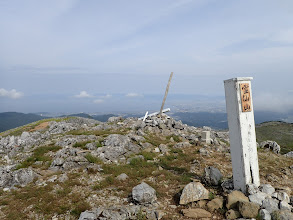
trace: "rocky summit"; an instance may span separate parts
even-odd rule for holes
[[[293,169],[292,152],[281,155],[281,146],[271,141],[261,142],[258,152],[261,186],[247,185],[247,195],[233,189],[233,181],[228,131],[215,131],[208,127],[191,127],[164,114],[160,116],[149,117],[144,121],[133,118],[112,117],[106,122],[101,122],[91,119],[72,117],[41,120],[0,134],[0,219],[58,219],[101,220],[111,219],[115,220],[138,219],[263,219],[293,219],[292,208]]]

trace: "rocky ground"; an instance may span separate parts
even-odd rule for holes
[[[227,132],[214,131],[207,127],[202,128],[190,127],[165,115],[149,118],[144,122],[134,118],[123,119],[119,117],[112,117],[105,123],[89,119],[75,117],[44,120],[2,133],[0,139],[0,219],[118,219],[253,219],[293,219],[292,207],[293,199],[291,192],[293,185],[293,152],[280,155],[280,146],[274,142],[262,142],[258,151],[261,182],[260,188],[249,184],[247,195],[233,189],[231,159],[229,151],[229,138]],[[210,130],[212,140],[202,140],[202,133]]]

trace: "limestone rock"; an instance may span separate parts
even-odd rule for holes
[[[278,192],[277,199],[278,197],[278,200],[287,202],[288,204],[290,201],[290,199],[287,193],[285,192]]]
[[[223,198],[216,198],[207,203],[208,210],[211,212],[215,211],[215,210],[223,208],[223,204],[224,202]]]
[[[262,205],[263,201],[267,198],[269,198],[271,197],[267,194],[262,192],[258,192],[258,193],[251,195],[249,195],[249,200],[252,202],[256,203],[260,205]]]
[[[176,143],[174,146],[174,148],[184,148],[189,147],[192,145],[188,142],[179,142],[181,143]]]
[[[270,213],[272,213],[274,211],[278,210],[279,201],[276,199],[270,198],[268,198],[264,200],[262,206],[265,209]]]
[[[242,192],[238,191],[234,191],[229,194],[228,194],[227,198],[227,202],[226,207],[229,209],[234,208],[236,207],[238,202],[242,201],[245,202],[249,202],[248,196],[247,198]]]
[[[161,153],[166,154],[170,151],[170,150],[167,145],[163,144],[160,144],[159,147]]]
[[[124,181],[129,178],[127,174],[123,173],[119,175],[115,178],[120,181]]]
[[[259,212],[260,219],[263,220],[271,220],[271,216],[269,212],[265,209],[261,209]]]
[[[286,153],[284,156],[288,157],[293,158],[293,151]]]
[[[134,201],[140,204],[143,204],[154,203],[157,199],[156,195],[156,191],[150,186],[144,182],[142,182],[142,183],[136,186],[132,189],[132,196]]]
[[[280,204],[280,209],[282,210],[286,210],[291,211],[292,207],[293,206],[291,206],[285,201],[281,201]]]
[[[213,167],[210,166],[210,167],[205,168],[205,180],[206,180],[208,184],[215,185],[219,185],[220,181],[221,180],[223,176],[221,172],[217,168]]]
[[[204,199],[208,199],[209,195],[209,192],[201,183],[197,182],[191,182],[185,186],[180,197],[180,199],[179,204],[183,205],[192,202]]]
[[[293,218],[293,213],[289,212],[291,211],[282,210],[278,210],[280,211],[276,211],[270,216],[272,216],[272,220],[292,220]]]
[[[197,208],[193,209],[183,209],[182,212],[184,216],[191,218],[209,218],[211,217],[211,213],[203,209]]]
[[[258,204],[251,202],[246,202],[240,201],[239,204],[239,211],[241,215],[245,218],[255,218],[258,214],[260,206]]]
[[[247,189],[247,193],[250,195],[257,194],[255,193],[259,192],[259,190],[258,186],[257,186],[254,184],[247,184],[246,189]]]
[[[260,143],[260,147],[262,148],[266,148],[271,149],[274,153],[279,154],[280,152],[280,146],[276,143],[278,142],[272,141],[266,140],[268,141],[264,141]]]
[[[232,209],[228,210],[225,214],[226,218],[229,219],[236,219],[240,217],[241,215],[238,211]]]
[[[271,195],[275,192],[275,188],[273,187],[269,184],[262,184],[260,187],[261,192],[265,193],[269,195]]]

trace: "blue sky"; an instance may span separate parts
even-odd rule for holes
[[[194,108],[205,99],[208,104],[224,108],[224,95],[223,80],[234,77],[245,76],[253,76],[253,93],[255,109],[274,111],[287,111],[293,109],[293,1],[289,0],[272,1],[268,0],[251,1],[229,0],[224,1],[212,0],[156,0],[96,1],[66,0],[29,1],[0,0],[0,112],[9,111],[32,112],[44,111],[61,112],[103,112],[159,109],[169,75],[172,70],[174,74],[166,107],[184,105]]]

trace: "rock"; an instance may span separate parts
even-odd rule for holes
[[[100,148],[102,153],[104,154],[104,158],[112,162],[117,162],[121,158],[125,158],[125,156],[138,153],[141,151],[140,147],[136,144],[132,143],[129,137],[123,135],[117,134],[110,134],[104,141],[104,146]]]
[[[287,203],[290,203],[290,199],[287,193],[285,192],[281,192],[283,191],[279,192],[278,193],[277,198],[279,199],[277,200],[284,201]]]
[[[240,201],[239,204],[239,211],[241,215],[245,218],[256,218],[258,214],[260,206],[258,204],[251,202],[246,202]]]
[[[282,210],[278,210],[280,211],[276,211],[270,216],[272,216],[272,220],[292,220],[293,218],[293,213],[289,212],[291,211]]]
[[[159,153],[160,151],[161,150],[157,147],[156,147],[153,152],[155,153]]]
[[[260,187],[261,192],[265,193],[269,195],[271,195],[275,192],[275,188],[273,187],[269,184],[262,184]]]
[[[58,179],[58,181],[63,183],[69,179],[66,173],[63,174],[62,173]]]
[[[259,192],[259,190],[258,186],[257,186],[254,184],[247,184],[246,189],[247,187],[247,193],[250,195],[257,194],[255,193]]]
[[[292,207],[293,206],[291,206],[285,201],[281,201],[280,204],[280,209],[282,210],[286,210],[291,211]]]
[[[163,144],[161,144],[160,143],[159,148],[161,152],[161,153],[166,154],[170,151],[170,150],[167,145]]]
[[[109,117],[107,121],[108,122],[110,123],[119,122],[123,120],[123,117],[119,116],[119,117],[112,116],[114,117]]]
[[[176,143],[174,146],[174,148],[180,148],[178,149],[183,148],[189,147],[192,145],[188,142],[178,142],[180,143]]]
[[[259,212],[260,219],[263,220],[271,220],[271,216],[269,212],[265,209],[261,209]]]
[[[219,209],[223,208],[223,204],[224,202],[223,198],[216,198],[207,203],[207,205],[208,211],[212,212],[218,209]]]
[[[228,179],[230,180],[226,180],[222,182],[221,186],[224,192],[229,193],[231,193],[233,191],[234,187],[233,183],[233,179]]]
[[[115,178],[120,181],[124,181],[129,178],[127,174],[123,173],[119,175]]]
[[[260,147],[262,148],[266,148],[271,149],[274,153],[279,154],[280,152],[280,147],[275,141],[271,141],[267,140],[268,141],[264,141],[260,143]]]
[[[192,202],[204,199],[208,199],[209,197],[209,192],[201,183],[197,182],[191,182],[185,186],[180,197],[180,199],[179,204],[183,205]]]
[[[205,179],[208,184],[215,185],[219,185],[221,180],[223,176],[219,170],[219,169],[210,166],[210,167],[205,168]]]
[[[266,198],[270,198],[271,197],[267,194],[262,192],[259,192],[255,194],[249,196],[249,200],[252,202],[256,203],[261,206],[263,202]]]
[[[291,158],[293,158],[293,151],[286,153],[284,156]]]
[[[202,147],[199,151],[200,155],[207,156],[209,155],[209,151],[207,149],[203,148]]]
[[[203,209],[197,208],[193,209],[182,209],[182,212],[184,216],[191,218],[209,218],[211,217],[211,213]]]
[[[229,219],[236,219],[240,217],[241,216],[239,212],[235,210],[231,209],[229,210],[225,213],[226,218]]]
[[[293,195],[292,197],[291,195],[290,200],[291,205],[293,205]]]
[[[242,192],[238,191],[233,191],[229,194],[228,194],[227,198],[227,202],[226,207],[229,209],[237,207],[238,203],[238,202],[242,201],[243,202],[249,202],[248,196],[247,198]]]
[[[268,211],[269,213],[273,213],[271,212],[278,210],[279,201],[276,199],[270,198],[266,198],[263,202],[262,207]]]
[[[132,197],[134,201],[140,204],[145,204],[152,203],[156,202],[157,198],[156,195],[156,191],[150,186],[144,182],[142,182],[142,183],[136,186],[132,189]]]
[[[96,220],[98,217],[94,211],[85,211],[81,213],[79,219],[77,220]]]
[[[199,208],[207,209],[206,208],[206,206],[208,202],[207,200],[200,200],[196,203],[196,207]]]

